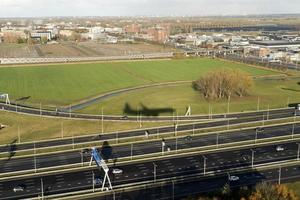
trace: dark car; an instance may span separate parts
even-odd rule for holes
[[[127,120],[128,118],[129,117],[125,115],[120,118],[122,120]]]
[[[190,141],[192,140],[192,136],[187,136],[183,138],[185,139],[183,140]]]

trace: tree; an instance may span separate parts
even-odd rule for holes
[[[251,195],[249,198],[249,200],[297,200],[297,198],[293,192],[293,191],[288,189],[285,185],[271,185],[267,183],[261,183],[256,186],[255,190]]]
[[[44,44],[46,44],[48,42],[48,38],[46,37],[42,37],[41,39],[41,43]]]
[[[222,69],[217,71],[211,72],[197,80],[193,82],[193,87],[198,90],[203,94],[205,98],[215,99],[216,98],[220,99],[225,97],[228,99],[234,94],[240,97],[248,94],[250,89],[253,85],[253,80],[251,76],[244,72],[237,70],[226,69]]]

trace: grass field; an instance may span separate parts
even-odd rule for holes
[[[101,107],[103,107],[105,114],[129,114],[123,111],[127,102],[131,106],[132,110],[137,110],[142,109],[142,104],[150,109],[169,108],[174,108],[179,115],[184,115],[186,108],[190,105],[192,109],[192,114],[208,114],[208,108],[210,103],[214,113],[222,113],[227,112],[227,108],[228,104],[227,100],[220,100],[208,102],[199,92],[194,90],[191,86],[191,83],[179,84],[181,85],[150,88],[127,93],[107,99],[104,101],[86,108],[80,111],[84,113],[100,113]],[[257,110],[257,105],[259,102],[259,108],[262,109],[286,107],[288,103],[300,103],[300,87],[298,79],[294,78],[295,79],[281,80],[259,80],[255,81],[255,86],[252,88],[250,96],[240,98],[240,97],[231,98],[230,105],[230,112]],[[173,113],[165,113],[171,115]]]
[[[26,103],[30,103],[59,106],[66,105],[107,92],[119,89],[124,88],[153,83],[183,80],[195,80],[201,75],[207,73],[208,71],[223,68],[236,68],[250,73],[255,76],[259,76],[277,74],[277,72],[246,66],[246,65],[206,58],[199,59],[168,60],[146,61],[122,62],[92,63],[94,64],[70,64],[66,65],[62,64],[37,67],[39,66],[13,67],[8,67],[0,68],[0,91],[9,94],[12,100],[20,98],[27,97]]]

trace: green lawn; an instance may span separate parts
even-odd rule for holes
[[[65,65],[63,64],[53,65],[17,67],[8,67],[0,68],[0,91],[4,93],[8,93],[13,100],[24,97],[30,97],[26,103],[32,103],[39,104],[40,102],[44,105],[66,105],[113,90],[147,84],[161,82],[181,80],[192,80],[196,79],[201,75],[209,71],[224,68],[237,68],[250,73],[255,76],[277,74],[277,72],[270,71],[246,66],[246,65],[206,58],[199,59],[168,60],[146,61],[122,62],[92,63],[94,64],[71,64]]]
[[[150,109],[167,108],[174,108],[182,116],[185,112],[187,107],[190,105],[192,109],[192,114],[207,114],[209,105],[211,105],[214,113],[222,113],[227,112],[227,107],[228,103],[227,100],[219,100],[208,102],[199,92],[194,90],[190,83],[173,86],[157,87],[140,90],[116,96],[99,103],[86,108],[80,111],[84,113],[100,113],[101,107],[104,109],[104,114],[128,114],[123,112],[126,102],[131,106],[133,110],[140,110],[142,104]],[[295,103],[300,102],[300,85],[298,84],[299,80],[295,79],[283,80],[256,80],[253,88],[252,88],[250,96],[239,98],[241,97],[232,97],[230,103],[230,112],[257,110],[257,105],[259,100],[259,109],[276,108],[287,106],[288,103]],[[167,114],[172,115],[172,113],[165,113]]]

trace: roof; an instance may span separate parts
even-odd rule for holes
[[[300,45],[300,41],[296,41],[280,40],[266,40],[264,41],[250,41],[250,44],[253,44],[267,46],[271,46],[286,45]]]

